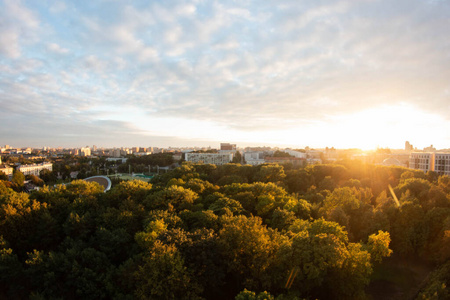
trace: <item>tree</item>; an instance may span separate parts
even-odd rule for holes
[[[199,295],[202,291],[201,287],[194,282],[190,271],[186,267],[183,259],[176,247],[172,245],[166,245],[157,240],[152,248],[148,250],[143,258],[142,264],[138,265],[138,269],[134,274],[136,285],[135,296],[139,299],[199,299]]]
[[[51,183],[56,182],[57,178],[56,174],[53,172],[47,169],[44,169],[39,172],[39,176],[44,182],[48,184]]]
[[[238,151],[237,151],[234,156],[232,162],[233,163],[241,163],[242,157],[241,153]]]
[[[279,285],[285,286],[287,281],[292,288],[300,292],[302,296],[308,296],[312,298],[330,299],[345,298],[352,299],[363,293],[364,286],[369,282],[369,277],[372,271],[370,260],[370,254],[362,249],[362,245],[358,243],[349,243],[347,235],[343,227],[336,223],[321,219],[311,222],[303,220],[298,220],[289,228],[293,234],[289,242],[283,245],[277,255],[278,268],[281,274],[284,268],[284,279],[281,275]]]
[[[7,175],[2,171],[0,171],[0,180],[4,180],[5,181],[9,180]]]
[[[448,290],[448,286],[450,285],[450,260],[443,265],[439,267],[430,274],[427,278],[425,285],[422,285],[422,288],[416,300],[427,300],[434,299],[432,300],[446,299],[450,299],[450,294]]]
[[[24,298],[23,292],[24,292],[22,287],[18,287],[15,283],[23,280],[23,269],[22,265],[17,256],[14,252],[9,246],[7,241],[0,234],[0,283],[1,295],[7,298]]]
[[[173,185],[169,187],[153,194],[148,196],[145,201],[148,208],[153,209],[167,209],[171,210],[174,209],[179,210],[188,209],[193,206],[194,201],[198,199],[198,194],[189,189],[186,189],[180,186],[175,186]]]
[[[215,214],[220,215],[226,214],[227,210],[228,211],[236,215],[241,213],[243,210],[241,203],[233,199],[231,199],[227,197],[221,197],[212,204],[210,205],[209,210],[212,210]]]
[[[25,179],[31,180],[31,181],[34,185],[42,187],[44,185],[44,181],[35,175],[31,174],[31,175],[24,176],[27,178]]]
[[[285,152],[283,152],[278,150],[274,152],[273,157],[292,157],[289,153]]]
[[[215,299],[222,295],[222,290],[225,277],[225,261],[220,251],[219,239],[214,230],[202,228],[189,232],[179,229],[173,229],[165,231],[159,238],[164,244],[172,245],[176,247],[184,261],[185,265],[192,274],[192,279],[195,280],[195,284],[205,287],[204,294],[209,299]]]
[[[13,174],[12,181],[16,186],[20,187],[20,188],[24,186],[25,177],[23,173],[19,171],[15,170]]]
[[[265,183],[272,182],[276,183],[281,181],[286,177],[283,166],[276,164],[263,164],[265,165],[261,165],[259,171],[255,174],[254,179],[254,181],[261,182]]]
[[[221,245],[222,254],[226,263],[228,275],[234,277],[239,286],[234,286],[238,290],[242,290],[243,287],[254,289],[266,288],[270,286],[271,278],[269,267],[273,262],[276,253],[281,242],[282,237],[278,233],[263,225],[261,219],[257,217],[246,217],[241,215],[233,217],[222,217],[223,227],[219,232],[219,242]]]
[[[368,251],[371,255],[371,259],[376,262],[381,262],[384,257],[388,257],[392,254],[392,250],[388,248],[391,240],[389,232],[384,232],[380,230],[377,234],[373,234],[369,236],[367,245],[367,249]]]
[[[304,169],[301,169],[297,170],[291,170],[287,172],[286,181],[288,188],[288,190],[292,193],[302,193],[306,192],[311,185],[312,183],[312,178],[310,174]]]
[[[124,200],[129,198],[133,200],[133,202],[139,203],[143,203],[145,198],[149,195],[152,188],[152,184],[139,180],[132,180],[130,181],[125,181],[121,182],[117,185],[112,188],[107,195],[108,200],[110,205],[114,207],[118,207]]]
[[[275,300],[274,296],[273,296],[269,293],[265,291],[260,293],[257,296],[255,292],[245,289],[239,293],[235,298],[235,300]]]

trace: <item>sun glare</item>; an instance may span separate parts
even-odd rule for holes
[[[414,141],[417,146],[425,147],[431,144],[435,141],[443,140],[443,131],[442,124],[447,122],[442,117],[422,111],[410,105],[402,104],[403,105],[384,106],[362,111],[356,113],[334,117],[321,130],[324,135],[329,129],[328,140],[338,147],[348,147],[352,146],[366,150],[373,149],[380,147],[391,147],[402,148],[405,141],[408,140]]]
[[[325,147],[346,148],[359,148],[363,150],[370,150],[379,147],[402,148],[406,140],[410,140],[418,147],[425,147],[436,142],[448,139],[448,131],[442,128],[442,124],[450,124],[440,116],[425,112],[407,104],[382,106],[349,114],[337,115],[331,115],[324,119],[311,122],[305,125],[301,121],[288,128],[277,129],[276,124],[263,130],[241,130],[214,122],[173,117],[150,117],[141,111],[134,109],[118,112],[109,110],[102,119],[117,119],[120,114],[120,121],[130,123],[138,131],[151,135],[184,138],[206,141],[233,141],[242,145],[259,143],[260,144],[271,144],[289,147],[302,147],[309,146],[319,148]]]

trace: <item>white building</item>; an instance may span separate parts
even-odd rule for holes
[[[266,163],[264,157],[266,156],[264,152],[260,151],[255,151],[257,152],[244,152],[244,160],[246,164],[254,165],[258,165]]]
[[[226,164],[231,162],[233,158],[233,154],[211,153],[187,153],[185,154],[186,158],[186,161],[197,163],[211,164],[220,165]]]
[[[8,176],[12,176],[13,172],[13,168],[10,167],[6,165],[3,165],[1,159],[1,155],[0,157],[0,171],[4,173]]]
[[[307,154],[302,152],[296,151],[289,149],[285,149],[287,150],[282,151],[296,158],[302,158],[306,159],[307,158]]]
[[[429,152],[427,153],[410,153],[410,161],[409,168],[414,169],[421,170],[425,172],[431,171],[435,171],[440,175],[450,175],[450,153]]]
[[[434,171],[438,173],[440,175],[449,175],[450,177],[450,153],[440,153],[436,152],[438,153],[434,153],[435,158],[434,159]]]
[[[17,170],[21,172],[25,175],[34,175],[39,176],[40,171],[46,169],[47,169],[50,171],[52,171],[52,163],[45,162],[38,164],[26,165],[22,165],[18,167],[17,166]]]

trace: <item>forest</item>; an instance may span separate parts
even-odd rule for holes
[[[450,267],[450,177],[398,167],[378,166],[344,159],[334,164],[311,165],[301,168],[271,164],[255,166],[236,164],[217,165],[183,163],[180,167],[154,178],[149,182],[134,180],[117,183],[105,194],[99,184],[76,180],[66,185],[46,186],[29,194],[15,191],[10,182],[0,180],[0,299],[234,299],[238,300],[351,299],[380,299],[383,291],[376,283],[388,288],[390,267],[399,266],[406,274],[417,264],[428,266],[422,280],[402,295],[403,299],[449,299]]]

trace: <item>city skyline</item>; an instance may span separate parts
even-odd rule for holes
[[[219,1],[116,2],[107,0],[91,3],[61,1],[47,2],[0,0],[0,117],[2,121],[0,136],[1,142],[20,147],[78,147],[95,144],[101,147],[142,146],[172,147],[213,146],[225,141],[244,146],[312,147],[359,148],[364,150],[384,148],[402,149],[407,140],[420,150],[433,144],[438,149],[450,148],[450,44],[447,31],[450,26],[450,3],[445,1],[323,1],[243,2]]]

